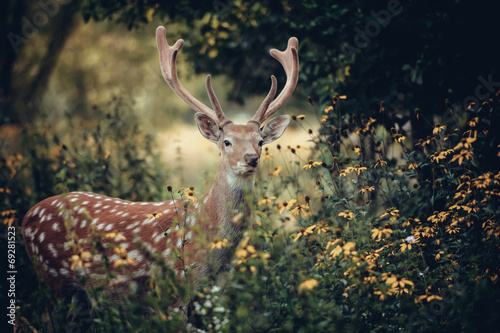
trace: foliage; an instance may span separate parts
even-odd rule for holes
[[[493,128],[500,106],[498,96],[485,101],[477,108],[471,107],[462,114],[454,114],[454,122],[434,124],[419,113],[418,118],[432,126],[433,135],[411,147],[404,133],[378,119],[347,114],[340,108],[347,96],[334,95],[331,104],[321,110],[319,130],[310,129],[305,115],[293,116],[294,121],[311,135],[312,147],[280,147],[263,151],[263,160],[255,191],[254,223],[235,252],[234,269],[220,278],[217,285],[200,286],[193,299],[189,283],[172,283],[174,274],[161,257],[150,253],[147,260],[157,264],[158,270],[145,286],[148,296],[139,300],[135,295],[138,286],[133,284],[120,302],[112,301],[98,287],[92,290],[99,311],[92,321],[93,329],[112,331],[170,330],[182,327],[182,311],[172,301],[172,295],[193,300],[191,311],[197,319],[187,326],[188,331],[231,332],[262,331],[372,331],[376,332],[417,331],[490,331],[499,325],[496,312],[500,298],[498,283],[500,255],[500,227],[498,223],[500,187],[499,146]],[[33,169],[58,175],[47,191],[73,189],[81,181],[81,189],[109,191],[123,197],[142,199],[161,194],[161,178],[147,176],[148,187],[120,185],[114,181],[119,173],[106,173],[121,164],[124,175],[137,167],[137,156],[144,156],[137,146],[127,146],[123,138],[137,129],[126,126],[116,100],[105,125],[88,136],[82,136],[74,146],[64,146],[56,139],[57,154],[50,158],[49,140],[37,140],[35,147],[45,149],[28,158],[37,162]],[[23,281],[20,288],[19,328],[49,327],[47,302],[60,310],[51,316],[55,322],[64,322],[67,311],[45,288],[35,291]],[[10,209],[17,209],[13,196],[26,189],[25,171],[28,157],[17,157],[4,161],[2,178],[10,181],[1,194]],[[88,255],[97,255],[108,237],[120,236],[93,233],[94,251]],[[84,264],[88,256],[82,255],[74,260],[74,266]],[[148,170],[155,170],[146,157],[140,157]],[[25,257],[19,261],[25,271],[31,268]],[[4,213],[4,222],[17,224],[8,213]],[[88,165],[92,166],[84,176],[80,169]],[[78,309],[70,308],[69,316],[78,314]],[[212,248],[227,246],[222,240]],[[104,132],[108,133],[105,141],[98,136]],[[129,263],[125,252],[122,264]]]
[[[158,201],[164,198],[167,175],[166,171],[161,165],[153,143],[152,136],[142,133],[137,124],[137,119],[128,107],[130,103],[121,97],[116,97],[111,101],[95,108],[101,110],[104,119],[87,123],[82,127],[80,118],[78,127],[70,116],[67,120],[69,130],[65,132],[52,127],[51,123],[39,118],[30,126],[25,128],[17,139],[2,144],[2,157],[0,161],[0,190],[1,220],[7,225],[13,225],[16,229],[16,263],[19,273],[16,282],[16,298],[19,302],[19,318],[28,318],[30,323],[36,327],[50,328],[49,317],[53,309],[61,306],[43,282],[40,289],[35,282],[37,278],[25,250],[20,228],[22,218],[31,206],[49,196],[75,190],[79,190],[110,194],[131,200]],[[65,311],[61,309],[55,319],[65,323]],[[3,252],[7,253],[7,243],[2,241],[0,247]],[[27,324],[21,320],[18,325],[27,329]],[[168,287],[162,279],[161,283],[166,291]],[[22,143],[19,147],[13,143],[17,140]],[[6,233],[2,223],[2,235]],[[7,294],[2,294],[2,300]]]
[[[260,184],[261,190],[268,195],[261,203],[258,226],[249,233],[250,242],[265,259],[253,256],[237,259],[236,274],[226,286],[226,307],[234,310],[235,320],[228,331],[384,331],[470,331],[495,330],[498,324],[493,310],[500,300],[498,284],[500,251],[498,218],[500,175],[498,168],[499,148],[492,125],[499,107],[498,97],[487,100],[476,110],[471,107],[466,114],[454,119],[463,126],[456,127],[454,123],[433,125],[433,135],[412,148],[408,147],[406,137],[395,130],[391,133],[373,118],[351,116],[340,111],[340,96],[333,96],[334,103],[323,110],[319,132],[310,132],[314,147],[310,161],[296,150],[280,153],[291,157],[290,176],[271,176]],[[290,234],[287,227],[290,223],[282,211],[290,211],[289,217],[299,223],[299,231]],[[287,193],[287,202],[275,198],[281,193]],[[271,227],[277,216],[282,225]],[[271,163],[269,173],[279,167]],[[302,117],[296,116],[297,121],[305,124]]]

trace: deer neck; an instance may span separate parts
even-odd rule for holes
[[[241,240],[244,232],[248,226],[251,216],[251,211],[249,203],[253,190],[255,175],[250,175],[243,177],[230,174],[220,164],[212,187],[208,195],[206,205],[210,219],[209,236],[209,241],[227,239],[227,247],[210,251],[209,258],[207,265],[204,269],[207,272],[217,273],[228,270],[233,256],[234,250]]]
[[[215,235],[223,239],[227,238],[230,244],[237,245],[241,238],[242,233],[248,224],[251,212],[249,201],[253,191],[255,177],[253,174],[244,176],[236,175],[221,165],[219,165],[209,197],[207,202],[210,216],[213,226],[216,230]]]

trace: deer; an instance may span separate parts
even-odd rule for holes
[[[78,302],[90,308],[91,304],[87,291],[89,284],[103,274],[97,267],[102,265],[104,255],[110,261],[109,269],[117,271],[115,284],[143,281],[149,274],[149,266],[143,251],[136,245],[138,240],[152,253],[159,253],[180,276],[186,273],[181,267],[192,266],[191,278],[195,280],[227,271],[231,268],[232,254],[250,224],[251,208],[250,202],[263,145],[268,144],[282,136],[290,121],[289,115],[278,116],[265,123],[267,119],[281,108],[292,95],[298,80],[298,39],[291,37],[285,50],[270,49],[270,55],[281,63],[286,75],[286,83],[276,98],[277,82],[275,75],[271,75],[271,88],[253,117],[245,124],[235,124],[226,117],[212,88],[210,73],[206,78],[206,87],[211,107],[199,101],[186,90],[179,80],[176,68],[176,60],[184,42],[181,38],[172,45],[167,43],[165,27],[159,26],[156,31],[156,38],[162,75],[169,86],[187,105],[195,111],[194,120],[203,137],[216,144],[221,154],[211,190],[199,197],[197,202],[187,205],[185,199],[173,199],[162,202],[133,202],[89,192],[72,192],[47,198],[34,206],[26,213],[22,223],[22,233],[28,254],[42,280],[46,282],[58,298],[67,303]],[[112,235],[105,241],[114,244],[114,251],[106,247],[102,256],[88,257],[92,250],[89,242],[70,241],[71,237],[82,240],[91,237],[91,232]],[[181,248],[185,256],[183,262],[173,259],[174,247]],[[225,247],[210,249],[208,245],[218,239],[228,241]],[[90,277],[84,287],[80,283],[80,276]]]

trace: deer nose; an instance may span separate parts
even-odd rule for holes
[[[256,154],[246,154],[244,157],[245,163],[253,167],[257,167],[257,166],[259,162],[259,156]]]

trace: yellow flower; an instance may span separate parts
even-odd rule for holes
[[[297,216],[301,215],[306,216],[311,215],[311,211],[310,211],[309,207],[303,204],[297,204],[291,211],[290,209],[290,213],[297,217]]]
[[[214,240],[211,244],[211,250],[218,249],[222,249],[223,247],[227,247],[228,241],[227,239],[222,239],[224,240]]]
[[[136,264],[136,260],[128,257],[127,250],[124,248],[120,247],[116,247],[114,250],[114,252],[120,256],[120,258],[114,262],[113,267],[115,268],[122,265],[126,265],[129,264],[134,265]]]
[[[314,229],[316,228],[316,225],[313,225],[307,228],[301,227],[300,230],[293,241],[294,242],[295,242],[302,236],[307,236],[308,234],[312,234]]]
[[[339,216],[350,219],[354,217],[355,215],[354,213],[348,210],[345,210],[345,211],[338,214],[338,216]]]
[[[372,186],[365,186],[364,188],[359,191],[361,194],[365,194],[364,193],[373,191],[376,189]]]
[[[472,143],[476,141],[477,139],[474,134],[474,136],[472,137],[462,138],[461,142],[456,145],[453,149],[454,150],[458,150],[463,148],[468,149],[472,148]]]
[[[399,210],[394,207],[393,207],[386,209],[386,212],[380,216],[380,219],[382,219],[387,216],[390,215],[397,217],[399,217]]]
[[[112,231],[114,232],[108,233],[104,236],[107,238],[113,238],[116,240],[114,241],[125,240],[127,239],[121,234],[116,231]]]
[[[333,106],[329,106],[325,108],[324,111],[326,113],[330,112],[328,111],[333,111],[334,110]]]
[[[260,206],[266,204],[264,205],[268,206],[273,202],[271,201],[276,199],[275,195],[270,197],[264,196],[263,199],[258,202],[257,201],[257,205],[259,205]]]
[[[196,203],[197,201],[197,197],[196,199],[195,194],[199,194],[200,193],[194,190],[194,186],[191,186],[187,188],[183,188],[178,192],[182,192],[185,196],[186,194],[186,199],[191,201],[192,203]]]
[[[328,116],[326,115],[324,115],[322,116],[320,121],[322,122],[326,122],[328,120]]]
[[[273,176],[279,176],[280,172],[284,169],[283,168],[282,166],[277,166],[272,173]]]
[[[449,150],[444,150],[440,152],[436,152],[429,157],[429,158],[431,161],[432,162],[439,163],[441,159],[442,160],[446,159],[447,155],[448,155],[454,152],[454,150],[452,149],[447,149]]]
[[[292,120],[303,120],[305,117],[306,116],[302,114],[297,116],[294,114],[291,115]]]
[[[400,251],[403,252],[407,249],[411,251],[412,245],[418,243],[418,239],[417,239],[413,236],[409,236],[402,242],[404,243],[400,244]]]
[[[379,296],[379,300],[382,301],[383,301],[387,298],[385,297],[392,294],[388,292],[385,294],[380,290],[379,290],[376,288],[374,288],[374,294]]]
[[[391,276],[385,280],[385,283],[391,285],[391,288],[397,288],[395,287],[403,288],[407,285],[414,287],[414,283],[411,281],[404,278],[400,276]]]
[[[280,214],[286,209],[290,210],[293,206],[297,200],[293,199],[292,199],[288,201],[283,201],[281,205],[277,206],[278,212],[278,214]]]
[[[11,227],[13,223],[16,219],[15,216],[16,210],[7,210],[0,212],[0,216],[2,220],[2,223],[6,224],[9,228]]]
[[[250,245],[248,245],[243,248],[238,249],[235,254],[236,257],[240,259],[245,259],[249,254],[253,254],[256,253],[254,246]]]
[[[441,126],[438,122],[435,126],[434,130],[433,128],[433,133],[434,135],[438,134],[446,128],[446,126],[442,125]]]
[[[346,255],[355,254],[356,254],[356,250],[355,252],[354,249],[356,245],[354,242],[348,242],[343,246],[343,250]]]
[[[391,229],[385,228],[381,229],[379,228],[375,228],[371,230],[372,233],[371,238],[375,240],[375,238],[377,242],[382,240],[383,235],[385,235],[385,237],[389,237],[393,232]]]
[[[354,213],[348,210],[346,210],[344,211],[339,213],[338,216],[346,218],[353,218],[355,216]]]
[[[440,300],[444,299],[440,296],[428,294],[424,295],[422,295],[415,299],[415,303],[419,303],[423,300],[427,300],[427,302],[429,302],[433,300]]]
[[[379,158],[376,160],[376,164],[373,166],[376,168],[380,166],[380,167],[388,164],[387,163],[387,162]]]
[[[319,284],[317,280],[315,279],[309,279],[305,281],[301,283],[300,283],[297,289],[299,294],[301,294],[306,290],[311,290],[315,288]]]
[[[342,253],[342,247],[339,245],[337,245],[337,247],[333,249],[330,253],[330,256],[334,258],[338,256],[338,255]]]
[[[445,228],[446,232],[450,234],[454,234],[459,233],[460,229],[459,227],[454,226],[450,225]]]
[[[468,160],[472,158],[474,154],[473,153],[473,152],[468,150],[462,149],[458,155],[454,155],[451,161],[452,162],[458,160],[458,164],[461,165],[464,159]]]
[[[356,166],[355,164],[354,170],[357,172],[358,176],[360,175],[361,171],[366,170],[368,169],[365,167],[360,166],[362,165],[357,164]]]
[[[147,215],[147,218],[151,218],[152,217],[157,218],[163,215],[162,213],[154,213]]]
[[[394,134],[393,136],[393,140],[396,142],[400,143],[406,139],[406,137],[404,135],[400,134]]]
[[[408,167],[409,170],[416,170],[418,168],[418,164],[414,162],[411,162]]]
[[[82,251],[84,252],[80,252],[78,255],[74,255],[68,260],[71,262],[72,262],[70,269],[73,270],[77,267],[83,267],[84,262],[87,262],[91,260],[91,253],[87,251]]]
[[[355,147],[354,147],[353,151],[354,149],[354,151],[358,156],[361,155],[361,148],[357,146]]]
[[[322,233],[326,233],[329,229],[329,226],[325,223],[318,223],[320,224],[316,224],[316,230],[318,235]]]
[[[262,158],[262,161],[265,161],[270,159],[274,157],[274,154],[270,153],[267,150]]]
[[[307,164],[302,167],[303,169],[307,170],[313,167],[320,165],[322,165],[322,162],[314,161],[310,160],[309,159],[308,164]]]

